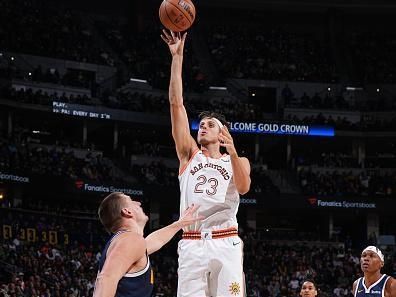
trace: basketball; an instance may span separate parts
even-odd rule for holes
[[[159,11],[159,15],[161,23],[168,29],[175,32],[179,32],[184,31],[191,27],[195,19],[195,8],[193,3],[189,0],[164,0],[161,4]]]

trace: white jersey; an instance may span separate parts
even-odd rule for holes
[[[193,204],[200,205],[198,213],[206,218],[202,221],[194,224],[184,229],[186,231],[219,230],[238,226],[236,215],[239,207],[239,194],[233,180],[233,173],[231,161],[229,155],[224,155],[218,159],[206,157],[201,150],[197,150],[187,164],[181,171],[179,177],[181,197],[180,198],[180,212],[182,213],[185,209]]]

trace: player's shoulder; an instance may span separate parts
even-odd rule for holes
[[[196,158],[199,158],[202,154],[203,156],[203,154],[202,150],[197,147],[197,148],[192,149],[187,160],[187,162],[188,162]]]
[[[388,280],[386,284],[386,287],[390,289],[391,291],[392,293],[393,291],[392,297],[396,297],[396,279],[391,276],[388,276]]]
[[[116,249],[120,251],[129,251],[132,249],[146,249],[146,244],[145,240],[143,236],[135,232],[133,232],[128,231],[120,234],[113,240],[110,247],[113,249]]]
[[[146,250],[147,250],[145,241],[142,235],[136,233],[136,232],[127,231],[119,234],[112,240],[110,245],[106,253],[106,263],[112,263],[113,267],[109,264],[112,269],[116,269],[113,265],[118,265],[123,268],[128,269],[130,266],[146,256]]]
[[[393,277],[389,276],[387,279],[387,281],[385,287],[385,297],[396,297],[396,281]]]
[[[353,290],[354,291],[358,285],[359,281],[361,278],[361,277],[357,279],[353,282],[353,287],[352,285]],[[353,293],[355,292],[351,292]]]
[[[139,241],[143,240],[144,242],[144,238],[143,235],[140,234],[135,232],[128,231],[123,233],[118,236],[118,240],[122,241],[122,242],[131,240],[135,240]]]

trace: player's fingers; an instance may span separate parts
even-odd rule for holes
[[[160,35],[163,41],[168,44],[170,43],[169,39],[168,39],[162,35]]]
[[[232,142],[232,138],[227,136],[228,135],[221,135],[221,140],[226,143],[228,143]]]
[[[190,211],[192,214],[196,212],[200,207],[200,205],[195,205],[193,204],[190,210]]]
[[[223,127],[225,132],[229,135],[231,135],[230,132],[230,131],[227,126],[225,126]]]
[[[222,130],[221,135],[226,138],[228,139],[233,137],[228,133],[229,132],[224,131],[223,132]]]
[[[167,39],[170,40],[172,39],[172,36],[168,34],[170,33],[166,32],[168,31],[164,29],[162,30]]]
[[[230,137],[224,137],[223,140],[225,143],[233,143],[233,139]]]
[[[223,134],[228,136],[231,137],[231,135],[229,131],[225,125],[222,129],[222,131],[221,131]]]
[[[205,219],[205,217],[201,215],[200,215],[193,220],[195,221],[201,221],[201,220]]]

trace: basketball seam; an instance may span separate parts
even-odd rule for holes
[[[161,4],[159,12],[159,17],[162,24],[164,24],[163,21],[161,12],[161,8],[162,4]],[[165,12],[166,10],[165,6],[166,6],[165,4],[164,6]]]
[[[168,3],[172,5],[178,9],[185,17],[190,24],[191,27],[192,23],[189,19],[189,15],[187,15],[182,11],[184,10],[180,10],[179,7],[172,3],[173,2],[165,1]]]
[[[183,30],[184,29],[178,26],[179,25],[174,24],[167,11],[167,5],[165,5],[165,11],[169,20],[173,25],[179,29]],[[171,3],[167,1],[165,1],[168,3]]]

